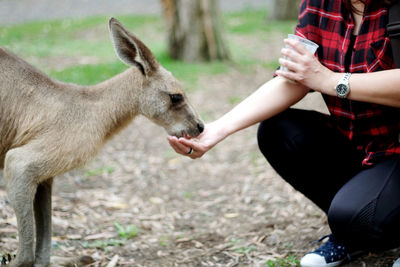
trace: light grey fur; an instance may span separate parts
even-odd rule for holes
[[[17,219],[19,242],[17,255],[10,265],[14,267],[44,267],[50,265],[51,234],[51,190],[54,177],[85,163],[96,155],[108,139],[124,127],[137,115],[142,114],[166,129],[168,133],[179,137],[183,135],[197,136],[203,129],[203,123],[189,103],[178,81],[156,61],[152,53],[142,42],[129,32],[116,19],[111,19],[109,23],[111,35],[116,52],[121,59],[132,67],[111,79],[94,86],[81,86],[59,82],[50,78],[21,59],[0,47],[0,169],[4,169],[4,181],[10,202],[15,211]],[[171,100],[171,95],[181,95],[183,100],[176,104]]]

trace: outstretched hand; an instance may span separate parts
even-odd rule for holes
[[[168,136],[167,139],[172,148],[178,153],[182,155],[187,156],[193,159],[199,158],[203,156],[203,155],[225,137],[218,131],[217,123],[214,122],[206,125],[204,131],[196,138],[186,138],[184,137],[178,138],[174,136]]]

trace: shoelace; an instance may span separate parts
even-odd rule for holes
[[[312,242],[313,244],[321,242],[327,238],[330,238],[326,241],[328,242],[323,243],[320,247],[313,252],[319,254],[323,256],[327,259],[329,257],[331,258],[331,262],[339,260],[344,258],[345,256],[350,262],[351,258],[351,257],[349,253],[346,248],[342,245],[338,244],[336,240],[332,234],[330,234],[322,237],[316,241]]]

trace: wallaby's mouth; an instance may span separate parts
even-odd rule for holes
[[[188,139],[194,138],[198,136],[203,132],[204,128],[204,124],[201,120],[201,122],[199,122],[193,127],[175,127],[171,129],[167,129],[168,134],[175,137],[180,138],[182,137]]]
[[[187,136],[186,131],[182,130],[181,131],[177,130],[175,131],[171,131],[167,130],[167,132],[170,136],[174,136],[178,138],[184,137],[187,138],[184,136]]]
[[[169,134],[178,138],[184,137],[182,138],[190,139],[199,135],[199,133],[197,134],[190,134],[185,130],[181,130],[183,131],[177,132],[179,131],[172,133]]]
[[[190,128],[187,130],[183,130],[181,133],[182,136],[180,136],[188,139],[195,138],[201,134],[203,132],[204,128],[204,124],[201,124],[201,125],[194,128]]]
[[[174,135],[178,138],[182,138],[181,137],[188,139],[191,139],[192,137],[191,135],[186,132],[188,131],[183,130],[179,133],[178,133]]]
[[[184,131],[182,131],[182,137],[186,138],[187,139],[191,139],[192,137]]]

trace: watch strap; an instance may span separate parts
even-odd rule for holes
[[[350,76],[351,76],[351,73],[347,72],[342,78],[339,83],[343,83],[348,85]]]
[[[340,98],[346,98],[350,91],[349,82],[349,78],[350,80],[351,73],[347,72],[339,81],[335,88],[336,92],[337,92],[337,96]],[[341,91],[341,90],[343,86],[345,86],[347,90],[344,92]]]

